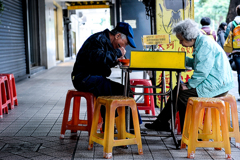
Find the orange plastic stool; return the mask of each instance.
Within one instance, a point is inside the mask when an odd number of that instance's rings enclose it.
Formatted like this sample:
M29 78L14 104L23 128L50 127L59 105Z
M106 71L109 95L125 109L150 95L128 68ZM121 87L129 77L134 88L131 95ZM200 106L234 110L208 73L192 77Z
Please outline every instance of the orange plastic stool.
M8 80L6 76L0 76L0 118L3 118L3 111L8 114L8 104L12 105L11 104L11 102L10 89Z
M236 146L238 148L240 148L240 140L239 125L238 116L237 105L235 97L230 94L227 95L223 97L217 97L220 99L224 101L225 103L226 108L227 112L227 117L229 129L229 137L231 137L235 138ZM230 106L231 108L232 123L232 127L231 128L230 121Z
M217 97L225 102L225 105L227 113L227 118L229 133L229 137L231 137L235 138L236 146L238 148L240 148L240 138L239 127L238 116L237 105L235 97L230 94L227 95L222 97ZM205 119L206 124L205 122L201 128L203 128L203 133L210 133L212 129L212 122L210 116L211 118L211 111L208 111L207 109ZM231 127L230 120L230 110L231 109L232 121L232 125ZM220 135L221 137L221 132Z
M7 76L10 86L10 90L11 96L12 101L10 109L13 109L15 104L16 107L18 104L17 96L16 87L15 81L14 74L9 74L5 73L7 74L0 74L0 76Z
M88 131L89 136L90 134L91 128L94 110L94 102L96 101L96 97L91 93L87 92L81 92L74 90L68 90L66 97L64 112L63 116L61 132L60 139L63 139L64 137L66 129L67 130L71 130L71 132L77 132L77 130L84 131ZM83 97L86 99L87 103L87 120L80 120L79 117L80 111L80 107L81 97ZM73 102L72 119L70 120L68 120L70 108L71 99L74 98Z
M144 95L144 103L137 103L138 110L145 110L145 113L148 114L149 114L150 109L151 111L153 116L155 116L155 108L154 97L153 95L149 96L150 95ZM135 86L139 85L148 86L152 86L152 84L151 80L147 79L130 79L130 85ZM153 89L151 88L144 88L144 93L153 93ZM134 93L135 89L136 88L131 88Z
M181 148L186 148L186 145L188 145L188 153L187 157L190 158L194 158L195 154L196 147L208 147L221 148L225 148L225 154L227 159L231 159L231 151L229 139L228 125L227 122L226 110L224 102L222 100L215 98L206 98L190 97L188 100L187 106L184 123L184 127L182 135ZM198 113L201 113L205 108L210 108L211 110L212 122L212 128L213 126L212 132L209 136L205 133L199 133L198 135L198 125L200 120L202 122L201 116L202 115ZM198 138L202 139L203 137L207 139L212 139L215 141L198 141ZM219 136L221 131L220 130L220 123L219 118L221 121L222 137Z
M120 146L137 144L138 148L138 152L139 154L143 154L141 137L139 123L138 114L136 104L134 99L132 98L121 96L100 96L97 100L95 107L95 109L93 121L92 128L89 140L89 144L88 148L89 150L93 148L93 143L95 142L99 144L103 145L103 157L107 159L112 158L112 148L115 146ZM125 106L129 106L131 108L132 112L133 121L134 129L134 134L133 134L126 132L125 119ZM105 129L104 133L97 133L97 127L101 105L103 105L106 107L105 124ZM114 124L115 114L116 108L119 116L116 119L116 125L118 132L117 134L114 134ZM116 140L114 140L114 136L115 137L119 138Z
M177 128L177 135L181 135L181 128L180 121L179 110L176 114L175 127L176 130Z

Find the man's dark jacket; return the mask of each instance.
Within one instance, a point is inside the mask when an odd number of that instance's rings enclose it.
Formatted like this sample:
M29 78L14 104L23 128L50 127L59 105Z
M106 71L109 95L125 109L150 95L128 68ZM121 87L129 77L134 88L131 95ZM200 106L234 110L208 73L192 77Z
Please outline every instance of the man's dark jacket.
M76 78L80 80L90 75L96 75L106 77L110 76L111 72L111 68L117 65L118 64L117 59L123 55L119 49L114 49L109 37L109 30L107 29L102 32L99 32L89 37L84 43L77 55L76 61L73 68L72 77Z

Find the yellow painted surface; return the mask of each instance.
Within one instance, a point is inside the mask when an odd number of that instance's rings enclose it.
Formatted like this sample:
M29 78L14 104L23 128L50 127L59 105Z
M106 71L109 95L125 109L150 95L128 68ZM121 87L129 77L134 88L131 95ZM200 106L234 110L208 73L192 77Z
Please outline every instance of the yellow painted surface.
M186 0L182 1L178 0L156 0L156 21L157 35L166 34L170 35L171 42L168 44L158 44L158 47L163 49L163 51L181 51L186 52L186 56L192 57L193 49L192 47L183 47L180 43L179 45L179 41L177 38L174 34L172 34L172 26L182 20L187 19L187 18L194 19L194 0ZM182 80L185 82L190 78L193 73L193 71L190 71L186 72L182 72L181 75ZM156 74L156 83L158 84L162 81L161 77L162 73L163 72L159 71ZM168 82L170 81L169 72L165 72L166 86L166 90L168 90L169 86ZM161 97L159 96L158 95L157 101L157 105L160 106ZM173 84L175 87L176 83L176 76L173 76ZM157 89L157 93L161 92L161 89ZM169 61L170 64L173 61Z
M170 51L172 52L166 51L131 51L130 62L130 67L133 68L155 68L174 69L185 69L185 60L186 56L185 52L178 52Z

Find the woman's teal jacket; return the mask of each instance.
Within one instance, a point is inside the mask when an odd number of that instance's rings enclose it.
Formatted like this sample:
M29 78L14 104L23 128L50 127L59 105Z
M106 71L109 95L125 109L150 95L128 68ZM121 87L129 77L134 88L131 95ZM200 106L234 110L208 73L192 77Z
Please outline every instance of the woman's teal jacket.
M200 34L199 35L196 40L194 45L193 58L186 57L186 65L192 67L194 71L192 77L188 81L188 88L196 88L199 97L214 97L228 91L234 87L234 82L231 68L227 57L223 49L214 41L210 38L204 35Z

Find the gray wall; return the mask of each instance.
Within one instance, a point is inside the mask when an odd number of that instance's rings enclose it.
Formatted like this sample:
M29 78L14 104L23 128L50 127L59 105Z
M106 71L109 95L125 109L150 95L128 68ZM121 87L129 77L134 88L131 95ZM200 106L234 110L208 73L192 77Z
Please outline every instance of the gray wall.
M54 19L54 9L53 0L45 0L45 12L46 30L46 36L47 54L46 53L45 57L44 63L46 63L46 68L48 69L54 67L52 66L56 66L56 48L55 36Z
M46 25L45 20L46 22L45 17L46 17L45 12L45 0L38 0L38 4L39 20L40 24L39 25L39 45L41 46L40 49L40 57L41 61L40 65L43 66L47 67L49 68L47 64L47 49L46 32Z
M129 45L126 49L127 51L126 55L129 59L130 55L130 51L133 50L143 50L142 42L141 41L141 37L144 35L151 35L150 19L146 19L145 10L145 5L137 0L123 0L121 1L122 13L122 20L124 23L124 20L136 20L136 24L137 28L133 29L134 33L134 40L136 44L137 48L136 49L132 48Z

